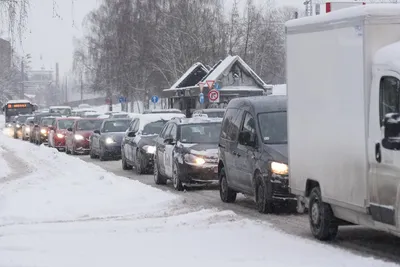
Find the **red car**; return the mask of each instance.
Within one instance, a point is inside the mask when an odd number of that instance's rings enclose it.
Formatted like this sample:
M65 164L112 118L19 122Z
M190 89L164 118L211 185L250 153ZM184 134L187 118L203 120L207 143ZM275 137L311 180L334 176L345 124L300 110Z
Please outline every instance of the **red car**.
M90 150L89 139L95 130L99 130L101 126L104 119L90 118L80 118L74 122L72 127L67 129L66 138L66 150L65 150L67 154L72 154L74 155L80 153L88 154Z
M58 117L54 121L49 133L48 142L49 147L53 147L59 150L65 150L66 145L65 138L67 131L67 129L72 127L74 123L80 117Z

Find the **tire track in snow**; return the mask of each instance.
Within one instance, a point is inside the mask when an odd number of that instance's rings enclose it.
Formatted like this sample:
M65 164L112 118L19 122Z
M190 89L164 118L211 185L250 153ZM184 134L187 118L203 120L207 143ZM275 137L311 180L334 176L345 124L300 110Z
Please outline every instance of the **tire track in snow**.
M0 180L0 191L3 186L2 185L2 184L6 184L11 181L17 180L23 178L32 173L35 169L35 168L20 158L15 154L15 152L9 150L5 147L4 146L0 146L1 149L4 150L2 153L3 158L7 164L10 169L11 172L4 178Z
M231 204L227 203L223 203L220 199L218 191L214 190L191 190L187 192L178 192L173 189L170 182L167 186L154 185L153 175L138 175L131 171L124 171L121 167L121 161L107 161L103 162L84 156L78 156L83 160L97 165L108 171L120 176L124 176L167 192L183 196L187 204L192 207L213 208L217 208L221 210L231 210L237 214L253 220L270 223L276 229L283 232L317 242L311 235L307 215L295 214L259 214L256 209L254 202L250 199L240 196L235 203ZM400 245L400 238L392 235L363 227L357 226L340 227L338 239L328 244L341 249L349 250L358 255L373 257L392 262L400 263L400 253L397 252Z

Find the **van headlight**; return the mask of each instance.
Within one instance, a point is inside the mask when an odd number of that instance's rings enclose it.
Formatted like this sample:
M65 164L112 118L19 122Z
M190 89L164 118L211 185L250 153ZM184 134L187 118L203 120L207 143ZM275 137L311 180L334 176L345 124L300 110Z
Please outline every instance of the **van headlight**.
M186 154L184 157L185 162L192 164L198 165L202 165L205 164L205 160L203 158L190 154Z
M57 134L57 138L64 138L64 135L59 133Z
M156 147L155 146L145 145L143 148L146 152L150 154L154 154L156 150Z
M271 162L271 169L272 173L280 175L287 175L289 170L288 165L283 163L273 162Z
M112 144L116 142L110 137L109 137L105 139L105 143L108 144Z
M20 124L16 124L16 127L19 128L22 126Z
M30 128L28 127L26 127L25 130L25 132L30 132Z
M39 131L43 134L46 134L47 133L46 129L42 129Z
M77 134L74 136L75 140L79 141L84 139L85 138L81 135Z

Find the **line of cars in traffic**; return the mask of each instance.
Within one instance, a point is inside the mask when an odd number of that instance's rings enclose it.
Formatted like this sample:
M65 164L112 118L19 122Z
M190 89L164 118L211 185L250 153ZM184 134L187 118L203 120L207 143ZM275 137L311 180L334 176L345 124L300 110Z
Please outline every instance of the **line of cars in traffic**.
M296 209L296 197L290 194L288 179L286 96L259 96L231 100L226 109L207 109L194 111L191 119L187 117L179 110L158 110L148 111L141 114L116 113L109 112L92 116L95 112L86 110L65 116L59 113L44 112L25 119L17 117L15 121L26 127L22 129L22 138L36 144L44 143L68 154L85 154L102 161L116 159L121 159L121 167L125 170L134 169L137 174L153 173L155 184L164 185L171 179L174 189L180 191L187 187L218 184L221 200L229 203L235 201L238 192L254 198L259 212L269 213L282 206ZM26 128L32 121L34 126Z

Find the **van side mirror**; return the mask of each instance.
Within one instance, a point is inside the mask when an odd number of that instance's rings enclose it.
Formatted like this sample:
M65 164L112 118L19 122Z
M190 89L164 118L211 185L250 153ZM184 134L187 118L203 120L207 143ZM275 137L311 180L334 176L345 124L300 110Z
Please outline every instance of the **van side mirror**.
M383 122L383 126L384 136L382 140L382 146L387 149L392 150L400 150L400 114L398 113L390 113L385 115Z
M175 143L175 142L172 136L169 136L164 139L164 143L168 145L174 145Z
M73 130L71 127L66 129L68 130L66 131L72 132Z
M100 136L100 130L96 129L98 130L94 130L95 135L96 134L99 134Z
M135 137L136 136L136 132L132 131L130 132L128 132L127 136L130 137Z
M246 146L255 147L256 145L256 136L255 134L248 131L243 131L239 133L239 144Z

